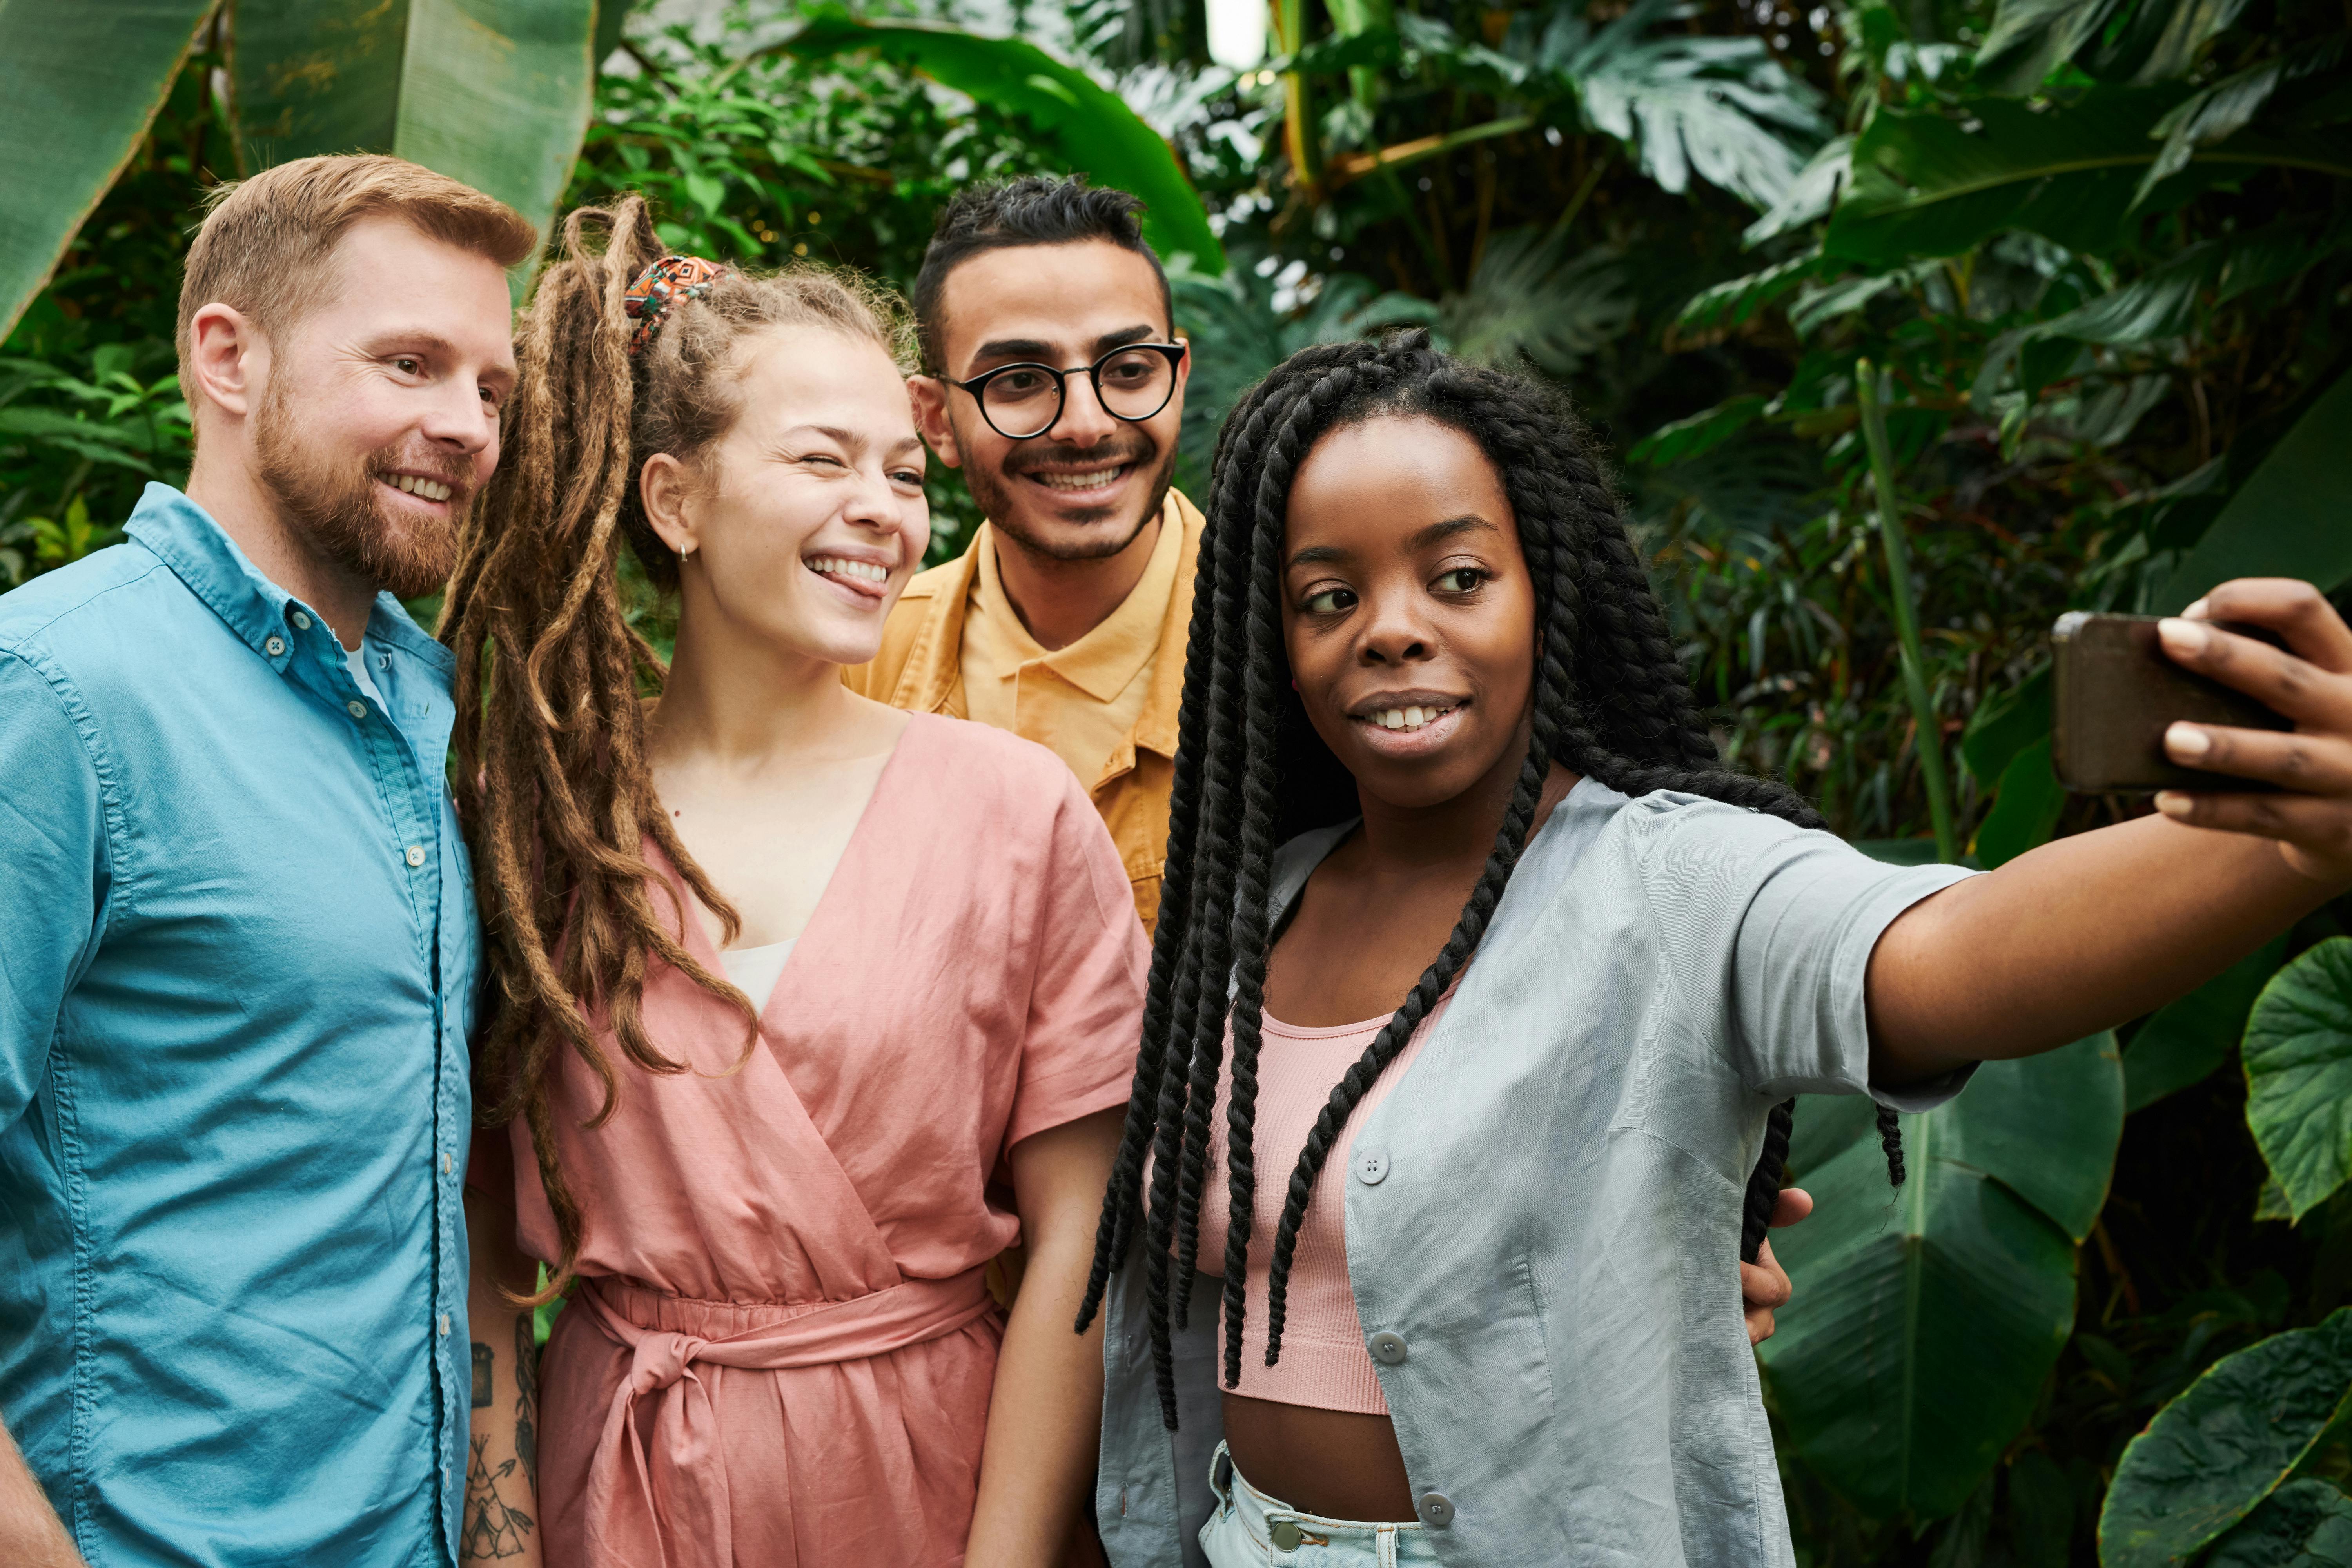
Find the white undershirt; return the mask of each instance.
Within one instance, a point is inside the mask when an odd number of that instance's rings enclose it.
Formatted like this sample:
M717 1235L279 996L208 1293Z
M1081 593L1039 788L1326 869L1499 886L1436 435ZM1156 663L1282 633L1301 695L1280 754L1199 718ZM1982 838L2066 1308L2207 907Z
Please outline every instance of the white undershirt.
M789 939L780 942L761 946L724 951L719 953L722 968L729 981L744 993L758 1009L764 1010L798 939Z
M362 694L388 715L389 708L367 668L367 656L371 648L365 637L358 647L344 649L346 666Z

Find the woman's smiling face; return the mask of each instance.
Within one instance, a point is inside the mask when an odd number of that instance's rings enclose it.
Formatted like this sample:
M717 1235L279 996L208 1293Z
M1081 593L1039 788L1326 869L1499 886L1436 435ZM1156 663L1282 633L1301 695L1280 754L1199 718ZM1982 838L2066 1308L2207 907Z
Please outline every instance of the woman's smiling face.
M1392 806L1418 809L1451 801L1524 753L1536 642L1534 593L1511 506L1494 466L1471 437L1424 416L1381 416L1333 431L1318 441L1295 475L1287 507L1284 552L1283 632L1293 676L1308 718L1322 739L1368 795Z

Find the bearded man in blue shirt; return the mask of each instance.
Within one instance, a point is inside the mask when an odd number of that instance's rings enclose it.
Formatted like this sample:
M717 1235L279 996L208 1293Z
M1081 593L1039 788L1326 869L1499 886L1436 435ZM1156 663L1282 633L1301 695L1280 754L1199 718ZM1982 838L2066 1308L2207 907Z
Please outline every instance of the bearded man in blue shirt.
M331 157L279 165L228 191L190 247L179 321L180 368L197 441L187 492L150 485L121 543L0 597L0 1563L411 1567L457 1557L477 1361L467 1329L467 1241L460 1195L471 1120L467 1046L480 947L468 871L445 780L451 659L400 607L446 577L461 516L499 458L499 404L514 378L506 268L531 252L531 226L482 193L393 158Z

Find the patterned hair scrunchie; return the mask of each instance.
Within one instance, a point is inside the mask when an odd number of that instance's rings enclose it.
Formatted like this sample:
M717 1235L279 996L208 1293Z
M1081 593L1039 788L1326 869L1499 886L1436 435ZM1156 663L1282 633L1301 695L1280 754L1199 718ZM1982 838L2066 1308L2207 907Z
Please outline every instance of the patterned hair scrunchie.
M652 263L631 285L625 297L625 313L637 323L626 345L632 357L641 353L655 338L667 314L677 300L704 296L726 269L701 258L670 255Z

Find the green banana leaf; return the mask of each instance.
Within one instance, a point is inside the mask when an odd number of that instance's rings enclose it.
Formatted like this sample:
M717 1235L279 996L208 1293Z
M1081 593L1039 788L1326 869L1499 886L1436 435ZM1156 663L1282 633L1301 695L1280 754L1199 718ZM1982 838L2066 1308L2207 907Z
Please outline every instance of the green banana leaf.
M1044 132L1063 160L1096 184L1129 191L1146 203L1145 235L1164 260L1189 255L1195 273L1221 274L1226 260L1202 203L1165 140L1120 100L1085 74L1023 39L980 37L946 26L910 21L857 19L837 6L813 12L804 26L779 47L807 59L865 47L920 70L943 85L1024 117Z
M1955 1512L1993 1468L2027 1417L2074 1321L2075 1249L2103 1207L2122 1122L2123 1081L2113 1037L2104 1033L2034 1059L1985 1064L1961 1097L1929 1114L1902 1118L1909 1180L1890 1194L1868 1103L1804 1101L1796 1118L1790 1168L1819 1205L1811 1221L1776 1235L1774 1247L1804 1303L1759 1350L1767 1389L1794 1453L1831 1487L1872 1517L1930 1520Z
M231 70L239 158L248 171L315 153L376 149L404 156L499 197L547 233L587 128L594 76L596 0L239 0L233 14Z
M2287 1199L2291 1217L2298 1221L2352 1176L2352 938L2333 937L2314 946L2272 977L2253 1006L2242 1048L2248 1085L2247 1121L2261 1152Z
M2150 133L2189 89L2182 83L2152 87L2095 89L2070 105L2038 110L2012 99L1973 99L1963 120L1935 110L1881 109L1854 145L1851 182L1830 223L1823 247L1829 254L1872 265L1891 265L1912 258L1958 254L2004 228L2028 228L2078 251L2106 251L2122 243L2144 214L2174 205L2217 180L2270 166L2305 168L2352 178L2352 143L2315 133L2273 138L2243 133L2191 149L2186 165L2141 201L2138 185L2165 146Z
M2054 773L2052 740L2046 735L2018 752L2000 773L1995 802L1978 829L1971 846L1977 862L1988 870L2050 840L2066 804L2066 793Z
M2330 592L2352 576L2352 522L2347 522L2345 498L2352 493L2352 374L2344 374L2320 395L2239 488L2159 595L2158 607L2175 611L2230 578L2252 574L2304 577Z
M7 199L0 204L0 341L43 286L81 225L139 146L215 0L95 0L62 6L41 0L0 0L0 166L11 171Z
M2125 1448L2103 1507L2098 1535L2102 1568L2171 1568L2190 1559L2274 1493L2327 1434L2352 1411L2352 1309L2343 1309L2315 1328L2275 1335L2215 1363L2160 1412ZM2244 1563L2295 1561L2289 1557L2239 1557Z
M2282 935L2201 986L2158 1010L2136 1034L2124 1052L2126 1115L2135 1112L2178 1090L2203 1080L2221 1066L2242 1033L2257 996L2284 961L2287 939Z

